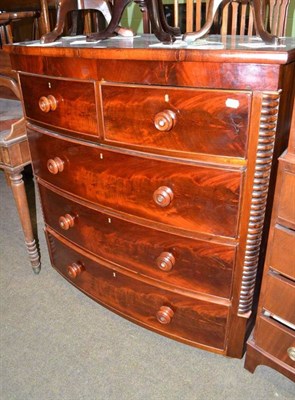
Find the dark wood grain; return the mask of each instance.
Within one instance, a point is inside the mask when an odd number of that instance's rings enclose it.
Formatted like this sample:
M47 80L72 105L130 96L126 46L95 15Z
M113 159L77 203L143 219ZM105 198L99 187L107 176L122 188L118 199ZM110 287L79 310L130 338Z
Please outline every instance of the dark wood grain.
M91 297L129 319L158 332L196 346L234 357L242 357L245 341L254 321L256 304L255 285L260 280L271 211L277 159L287 145L295 90L295 39L286 38L286 47L250 49L240 46L247 39L236 37L218 37L224 48L213 49L154 48L155 38L145 35L130 41L107 40L101 44L73 45L65 40L53 47L17 45L5 48L10 52L13 69L23 74L30 73L25 102L30 104L32 95L38 98L38 79L66 82L51 93L58 98L62 89L70 97L72 81L80 85L59 118L42 118L34 111L28 122L31 153L37 182L53 192L40 188L47 230L59 239L49 239L53 265L64 275L70 272L72 282ZM238 109L229 109L225 101L229 95L239 100ZM166 271L155 268L159 254ZM287 377L292 368L279 359L279 369L284 364ZM257 313L264 316L263 302ZM149 127L155 122L159 133ZM85 83L91 90L83 91ZM269 354L272 363L276 356ZM95 122L99 130L92 130ZM170 324L162 325L160 319Z
M115 143L119 145L123 143L132 144L140 148L147 148L153 151L161 149L175 150L191 153L204 153L224 156L239 157L245 157L246 153L249 113L251 101L251 93L244 93L231 91L199 90L185 90L168 87L127 86L109 85L103 85L101 89L102 93L104 124L104 139L108 142ZM170 110L175 113L175 126L168 131L159 131L155 126L154 121L157 114L165 110Z
M256 65L244 63L225 62L221 65L213 61L203 59L203 53L197 67L194 61L173 61L135 60L116 59L123 53L115 52L115 59L105 58L103 49L99 49L98 60L83 51L79 49L79 58L75 59L75 69L71 57L75 57L76 49L68 48L61 53L58 49L46 49L46 54L53 52L55 58L41 57L42 50L33 48L26 49L26 53L34 53L31 55L27 54L25 58L18 54L11 55L12 68L20 69L24 72L80 79L94 79L112 82L163 85L173 85L183 87L212 87L216 89L263 90L277 90L279 85L279 77L280 69L279 65ZM79 59L84 52L86 59ZM221 67L223 73L219 73Z
M96 102L94 84L90 82L85 82L62 80L52 78L34 77L33 80L31 76L25 75L21 75L20 80L26 115L28 118L42 122L56 128L60 127L67 130L79 132L81 134L88 134L98 137ZM46 97L50 95L54 96L57 101L57 107L55 111L43 112L39 106L39 100L42 96Z
M82 264L85 270L74 279L70 280L73 284L100 303L141 325L172 338L189 343L212 347L224 351L226 326L228 315L228 307L215 303L211 303L163 289L152 284L139 279L136 275L127 275L117 269L96 262L88 257L76 248L65 242L58 241L53 235L48 234L48 238L53 266L68 279L67 266L75 262ZM157 320L156 315L162 305L168 306L175 312L170 324L162 325Z
M198 165L177 164L152 158L139 157L114 152L84 144L43 134L39 132L30 130L28 134L35 173L43 179L67 191L95 203L130 214L184 229L190 231L197 230L201 232L232 237L237 237L240 188L243 176L240 170L233 171L223 168L216 168ZM158 206L153 199L153 194L156 189L163 186L167 186L171 188L174 194L174 198L170 205L164 208ZM57 157L64 161L64 168L63 172L53 176L47 169L47 160Z
M153 229L129 222L84 206L78 202L50 190L40 184L39 189L46 223L60 234L89 251L105 259L116 263L138 273L182 288L223 297L230 298L231 290L231 283L235 253L235 246L215 243L211 241L196 240ZM170 272L161 271L157 265L157 259L164 251L173 253L176 261L174 266ZM75 218L73 227L66 230L62 229L59 224L59 217L70 213Z

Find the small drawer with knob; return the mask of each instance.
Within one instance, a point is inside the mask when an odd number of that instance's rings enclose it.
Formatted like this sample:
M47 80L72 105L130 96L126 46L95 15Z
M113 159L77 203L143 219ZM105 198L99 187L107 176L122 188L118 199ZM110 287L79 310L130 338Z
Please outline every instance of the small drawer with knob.
M32 76L20 74L20 80L24 103L25 111L27 118L33 122L39 124L44 125L50 129L59 130L62 132L65 130L67 135L78 133L80 135L99 136L98 132L96 102L95 87L93 82L72 81L48 77Z
M93 299L124 317L145 327L169 337L191 344L210 347L223 352L225 348L226 327L229 311L228 305L188 296L179 293L175 290L171 291L160 285L155 285L152 280L144 279L136 274L122 270L92 256L63 239L56 236L53 231L47 229L47 239L50 251L52 265L70 282Z
M41 179L69 193L95 204L132 216L181 229L186 232L199 232L230 237L237 237L241 194L244 170L240 168L211 167L205 164L177 163L155 157L151 158L117 151L48 134L30 128L28 136L35 174Z
M183 289L230 299L231 295L232 280L236 249L235 245L190 238L166 232L119 218L96 209L90 205L81 204L78 199L74 199L43 184L39 184L39 191L42 202L43 213L46 224L67 239L95 255L141 275Z
M115 145L124 145L159 153L173 153L185 157L192 157L198 153L202 153L223 156L246 158L248 129L251 101L251 92L182 88L132 85L120 85L104 83L101 87L104 125L104 140Z

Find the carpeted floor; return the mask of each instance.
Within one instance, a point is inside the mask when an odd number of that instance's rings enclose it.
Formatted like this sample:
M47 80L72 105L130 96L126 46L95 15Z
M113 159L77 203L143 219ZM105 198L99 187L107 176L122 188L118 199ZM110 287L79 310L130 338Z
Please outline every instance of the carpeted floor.
M42 257L42 269L40 275L34 275L31 270L23 241L23 236L10 189L6 184L4 174L0 171L1 208L0 212L1 282L1 400L143 400L236 400L240 398L247 400L294 399L295 388L292 382L275 371L263 366L258 367L253 375L243 368L244 360L230 359L178 343L139 327L105 309L67 283L50 265L43 233L42 217L37 195L37 227ZM30 203L34 205L34 193L30 173L26 177Z

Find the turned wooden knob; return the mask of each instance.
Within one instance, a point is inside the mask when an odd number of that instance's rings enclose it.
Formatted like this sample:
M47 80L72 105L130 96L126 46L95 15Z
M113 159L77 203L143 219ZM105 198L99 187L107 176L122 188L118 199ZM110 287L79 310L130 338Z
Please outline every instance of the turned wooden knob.
M55 159L49 159L47 162L47 167L50 173L55 174L56 174L63 171L64 167L64 162L58 157L53 158Z
M168 252L162 252L156 261L158 268L162 270L167 272L171 270L173 267L175 263L175 258L172 253Z
M155 203L161 207L166 207L170 204L173 199L174 195L172 189L168 188L170 187L163 186L161 187L160 187L154 192L153 197Z
M48 95L47 97L45 96L40 97L39 102L39 108L40 108L42 112L48 113L50 111L55 111L57 107L57 103L58 103L56 99L53 95Z
M154 124L156 128L160 131L169 131L175 126L176 122L176 113L171 110L164 110L164 111L157 113L154 118Z
M83 268L82 264L78 263L73 263L67 267L67 273L70 278L74 279L82 273L83 269Z
M162 324L169 324L171 321L174 315L174 311L169 307L167 306L161 306L159 311L158 311L156 315L158 322L160 322Z
M295 361L295 347L289 347L287 350L288 355L291 360L294 361Z
M59 219L59 223L60 227L64 230L67 230L75 225L74 224L75 217L70 214L65 214L65 215L60 217Z

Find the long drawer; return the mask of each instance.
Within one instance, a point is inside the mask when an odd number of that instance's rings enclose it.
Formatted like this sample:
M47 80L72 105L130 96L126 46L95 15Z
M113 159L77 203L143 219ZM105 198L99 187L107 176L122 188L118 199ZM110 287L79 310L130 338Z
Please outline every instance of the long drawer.
M255 344L258 346L270 355L276 358L279 362L283 362L293 368L293 372L295 373L295 361L294 357L295 351L295 332L289 328L271 319L263 317L259 317L257 321L257 326L254 333Z
M141 148L147 148L158 152L162 150L177 151L184 153L202 153L225 156L246 158L249 119L251 103L251 93L239 91L184 89L168 87L134 86L105 84L101 86L104 122L104 137L105 141L120 145L125 144Z
M264 308L271 313L281 318L294 325L295 325L295 282L292 281L278 275L269 273L267 276L264 298L263 307Z
M270 258L270 267L275 270L284 275L294 280L295 280L295 231L283 227L277 224L274 228L273 238L273 242L271 246L269 246Z
M35 76L24 75L20 74L20 79L26 116L31 119L53 127L55 130L59 128L68 130L68 135L72 132L77 132L82 136L86 134L97 137L99 137L97 119L97 113L95 91L95 87L93 82L78 81Z
M123 266L142 275L180 287L187 290L192 290L222 297L229 298L231 294L233 267L235 255L235 246L215 243L211 241L196 240L153 229L129 222L86 206L53 191L40 184L39 186L45 222L56 231L68 239L89 251L105 259Z
M278 221L284 226L295 230L295 169L295 164L282 163L282 185L280 191L280 198L278 208Z
M225 339L226 327L229 309L223 304L212 303L183 295L157 287L139 279L135 275L122 273L120 270L98 263L84 252L75 248L69 247L69 243L63 240L59 240L47 231L47 236L52 264L59 272L78 288L97 301L130 320L172 338L192 344L199 344L223 350L225 346Z
M97 204L143 218L181 228L188 231L196 231L236 238L238 230L238 220L243 172L239 169L234 170L203 165L184 164L171 162L170 159L163 160L126 154L108 150L102 147L74 141L56 136L46 135L36 131L30 130L28 135L35 174L50 183L68 192Z

